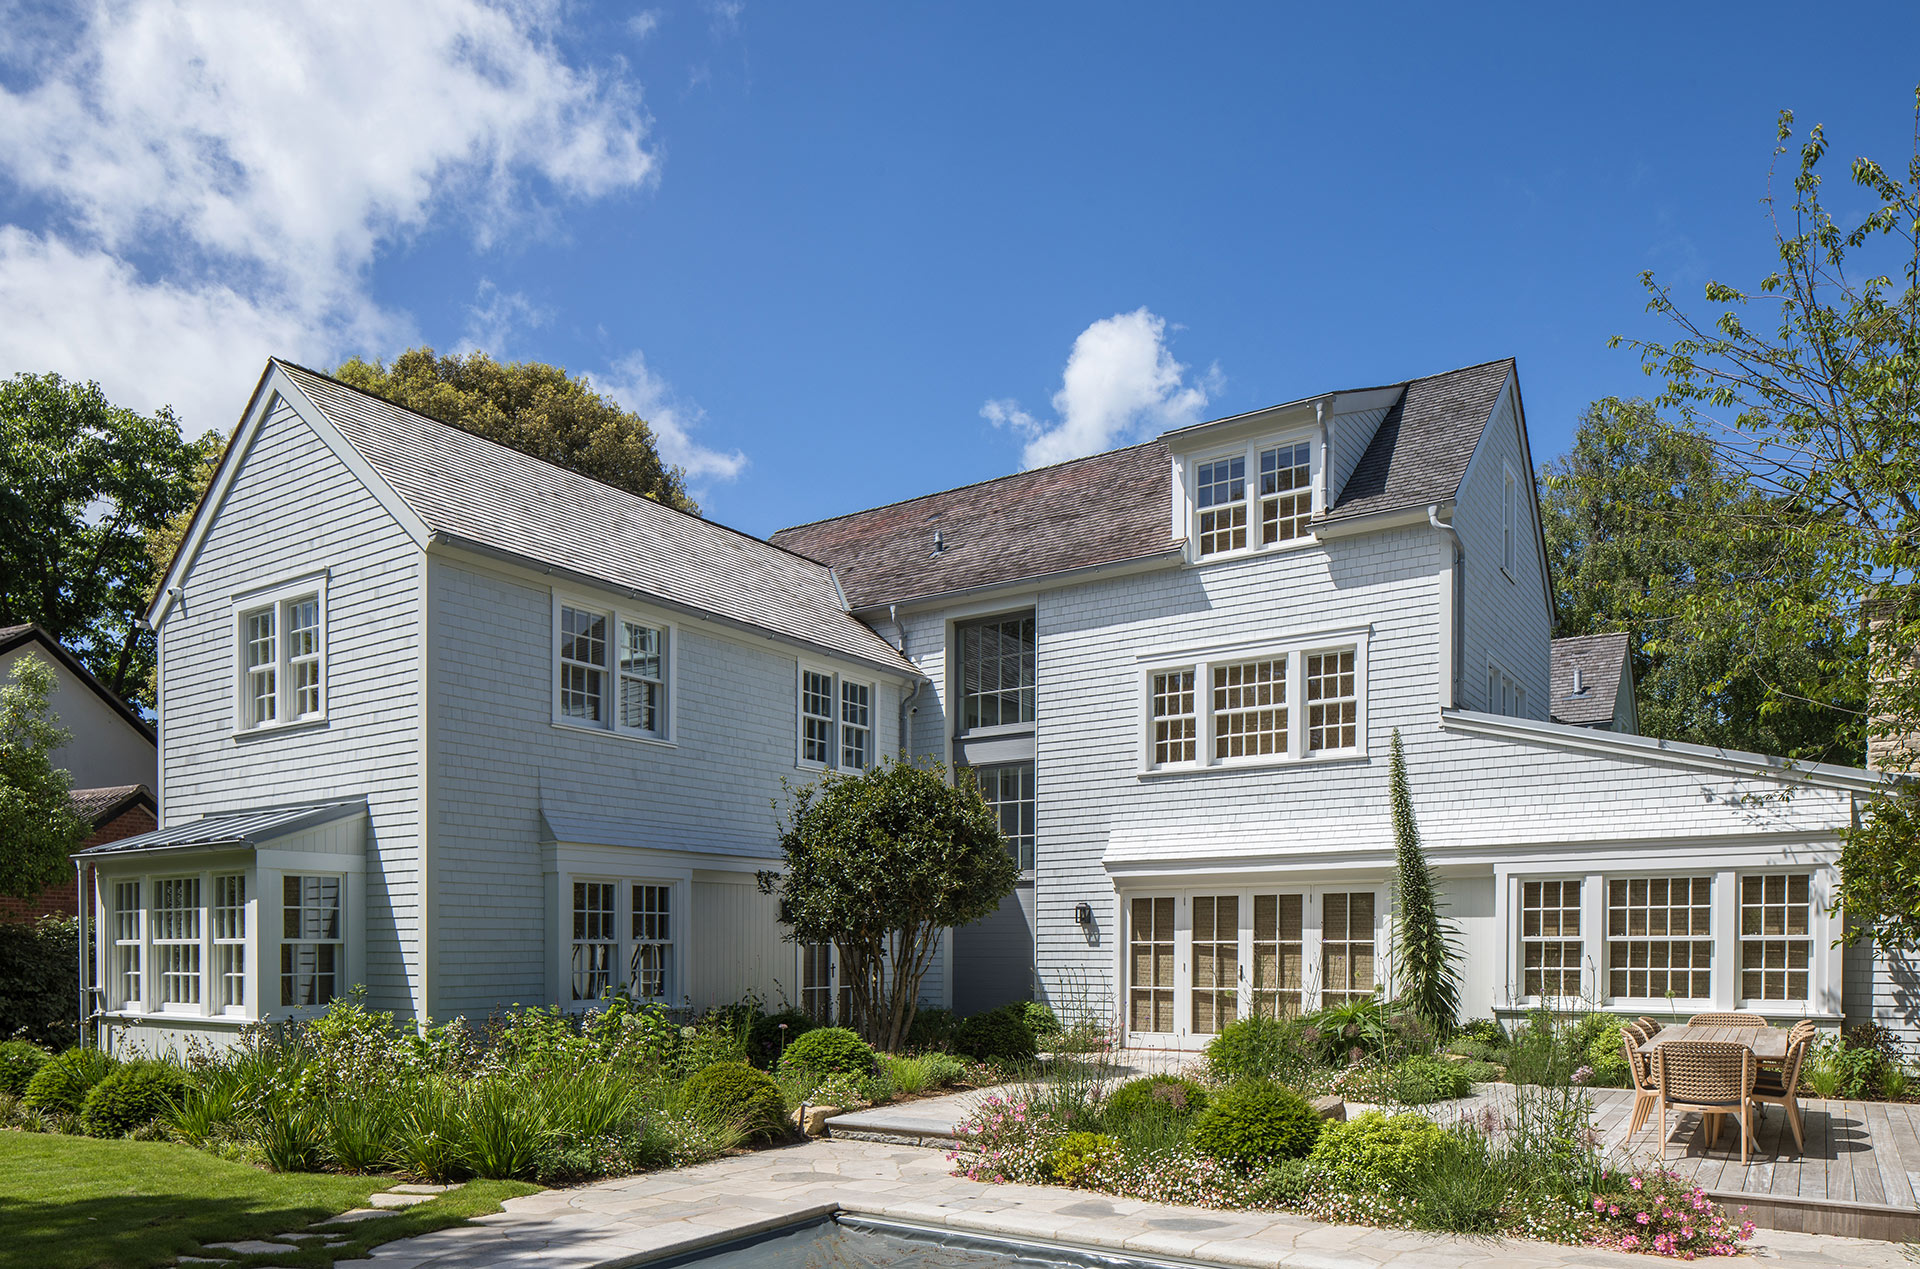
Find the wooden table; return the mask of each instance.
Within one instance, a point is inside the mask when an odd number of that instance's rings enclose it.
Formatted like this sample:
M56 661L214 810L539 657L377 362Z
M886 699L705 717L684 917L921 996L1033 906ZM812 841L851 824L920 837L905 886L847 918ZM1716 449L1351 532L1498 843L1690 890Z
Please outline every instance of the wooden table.
M1668 1042L1721 1042L1738 1044L1750 1049L1761 1063L1785 1063L1790 1032L1784 1028L1686 1024L1664 1026L1643 1047L1650 1051Z

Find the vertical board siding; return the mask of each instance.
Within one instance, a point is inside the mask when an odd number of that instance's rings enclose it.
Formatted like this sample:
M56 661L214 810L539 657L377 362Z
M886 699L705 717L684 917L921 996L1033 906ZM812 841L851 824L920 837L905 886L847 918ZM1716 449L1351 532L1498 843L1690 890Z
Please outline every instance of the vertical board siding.
M797 948L782 938L777 897L761 894L750 875L733 877L699 872L692 883L692 1006L697 1009L728 1005L752 993L770 1010L799 1004Z

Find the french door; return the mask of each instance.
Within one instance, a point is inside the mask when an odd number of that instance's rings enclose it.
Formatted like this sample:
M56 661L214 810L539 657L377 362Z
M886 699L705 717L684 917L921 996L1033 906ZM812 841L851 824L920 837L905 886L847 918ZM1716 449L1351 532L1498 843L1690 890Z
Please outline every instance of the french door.
M852 1019L852 995L850 986L842 980L837 951L831 942L800 944L800 1008L811 1018L822 1025L847 1025Z

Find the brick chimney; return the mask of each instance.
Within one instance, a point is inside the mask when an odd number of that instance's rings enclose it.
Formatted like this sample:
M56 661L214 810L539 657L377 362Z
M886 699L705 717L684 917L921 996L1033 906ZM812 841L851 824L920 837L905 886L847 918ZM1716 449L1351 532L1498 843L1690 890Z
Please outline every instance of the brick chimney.
M1901 624L1903 602L1909 608L1920 600L1920 593L1905 589L1897 591L1888 589L1865 599L1861 608L1867 628L1869 664L1867 766L1888 771L1911 771L1920 769L1920 723L1902 729L1897 722L1883 716L1882 707L1887 684L1920 674L1920 646L1907 646L1894 634ZM1909 625L1916 615L1910 611L1904 614Z

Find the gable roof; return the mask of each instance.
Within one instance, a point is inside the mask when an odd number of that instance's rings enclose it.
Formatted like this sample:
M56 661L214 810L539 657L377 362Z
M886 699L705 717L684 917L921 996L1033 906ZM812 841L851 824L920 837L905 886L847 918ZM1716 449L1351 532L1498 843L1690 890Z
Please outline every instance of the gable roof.
M97 828L103 823L114 818L132 806L141 804L150 814L157 809L152 792L144 783L131 785L69 790L68 801L75 812Z
M1623 674L1627 674L1630 637L1625 631L1593 635L1556 638L1551 643L1549 712L1554 721L1585 726L1609 724L1613 719ZM1576 696L1573 689L1577 670L1583 690Z
M67 649L36 623L0 627L0 656L5 656L28 642L35 642L45 649L63 666L89 688L150 744L156 743L155 728L122 699L103 684Z
M1516 364L1511 357L1408 381L1399 399L1388 412L1325 519L1335 521L1432 504L1455 498L1483 431Z

